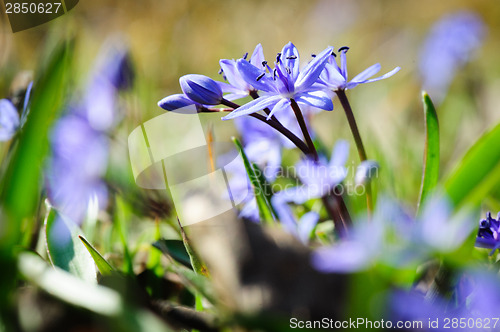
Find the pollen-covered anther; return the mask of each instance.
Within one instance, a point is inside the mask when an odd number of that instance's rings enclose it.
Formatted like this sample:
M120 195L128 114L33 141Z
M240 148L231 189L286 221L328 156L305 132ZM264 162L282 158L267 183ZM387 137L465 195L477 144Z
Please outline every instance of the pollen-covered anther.
M264 60L263 62L262 60L262 66L265 67L267 66L268 62Z
M340 47L338 50L339 53L343 51L347 52L350 48L346 46L342 46L344 47Z
M256 81L259 81L263 76L264 78L265 73L261 73L256 79Z
M281 53L277 53L276 60L277 65L280 61L282 53L281 55Z
M248 56L248 52L247 52L243 55L243 59L246 60Z
M336 53L333 51L331 53L332 56L337 57Z
M287 56L286 59L297 59L297 56L295 55L290 55L292 56Z

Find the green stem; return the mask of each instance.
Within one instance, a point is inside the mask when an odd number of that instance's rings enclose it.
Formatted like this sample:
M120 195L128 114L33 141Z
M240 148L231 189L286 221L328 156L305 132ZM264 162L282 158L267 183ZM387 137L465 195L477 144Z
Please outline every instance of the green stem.
M358 129L352 109L346 95L345 90L337 90L336 93L341 103L347 118L351 131L353 135L358 152L361 161L367 160L367 155ZM369 180L368 180L365 187L366 191L367 210L370 216L373 210L373 205L371 188L371 184Z

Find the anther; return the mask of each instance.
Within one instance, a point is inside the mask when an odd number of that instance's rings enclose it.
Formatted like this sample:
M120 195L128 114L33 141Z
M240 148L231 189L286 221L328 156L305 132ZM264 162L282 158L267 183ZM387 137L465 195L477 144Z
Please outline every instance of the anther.
M262 61L262 66L265 67L267 67L265 66L269 63L266 61Z
M219 75L223 73L223 69L221 67L220 70L218 72Z
M276 59L276 63L279 63L280 61L281 56L282 54L281 53L277 53Z
M264 78L265 73L261 73L256 79L256 81L259 81L263 76Z
M345 46L344 46L338 49L338 51L339 53L343 51L347 52L349 49L349 47Z
M332 56L337 57L337 56L333 50L331 53Z
M244 60L246 60L248 56L248 52L246 52L243 57Z
M290 55L292 56L287 56L286 59L297 59L297 56L295 55Z
M290 76L291 72L291 71L289 67L286 67L286 71Z
M313 53L312 52L311 57L315 58L316 56L317 55Z

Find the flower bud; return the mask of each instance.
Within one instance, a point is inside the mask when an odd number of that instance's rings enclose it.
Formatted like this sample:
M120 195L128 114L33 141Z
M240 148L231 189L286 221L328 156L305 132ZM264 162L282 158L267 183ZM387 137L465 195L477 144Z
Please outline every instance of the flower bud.
M180 113L184 113L181 109L191 110L194 108L198 109L201 105L193 101L187 97L183 94L174 94L164 98L158 102L158 106L168 111L175 111ZM192 113L191 111L187 113Z
M188 98L195 102L206 105L217 105L221 102L223 94L221 88L217 82L213 80L208 77L201 75L193 74L181 76L180 81L181 89Z

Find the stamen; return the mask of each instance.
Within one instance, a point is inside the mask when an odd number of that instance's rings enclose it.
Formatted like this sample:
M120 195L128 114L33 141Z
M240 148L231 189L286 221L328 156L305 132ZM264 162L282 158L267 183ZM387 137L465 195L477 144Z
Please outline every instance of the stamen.
M258 81L263 77L265 76L265 73L261 73L256 79L256 81Z
M276 63L279 63L281 58L282 53L281 55L281 53L277 53L276 59Z
M290 55L292 56L287 56L286 59L297 59L297 56L295 55Z
M312 52L311 57L315 58L316 56L317 55L313 53Z
M337 56L333 50L331 53L332 56L337 57Z
M276 78L277 72L276 67L273 72L273 79L276 80Z
M220 70L219 69L218 73L220 76L223 72L223 70L221 67Z
M289 67L286 67L286 71L290 76L291 72L291 71Z
M349 47L345 46L344 46L338 49L338 51L339 53L343 51L347 52L349 49Z
M269 63L268 62L264 60L263 62L262 60L262 66L265 67L267 67L265 66Z
M248 56L248 52L246 52L243 57L244 60L246 60Z

